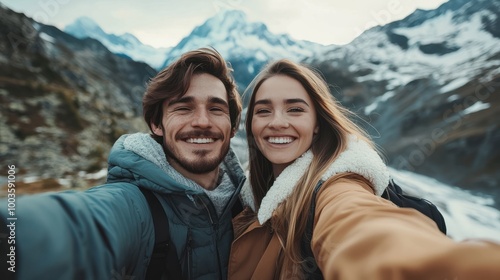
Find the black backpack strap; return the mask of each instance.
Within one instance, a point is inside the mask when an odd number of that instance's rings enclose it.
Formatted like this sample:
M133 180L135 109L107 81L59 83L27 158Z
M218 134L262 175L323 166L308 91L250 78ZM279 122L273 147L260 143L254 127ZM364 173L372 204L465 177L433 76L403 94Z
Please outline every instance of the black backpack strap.
M233 206L231 210L232 212L232 216L233 218L237 216L239 213L243 211L243 205L239 198L238 198Z
M404 194L402 188L398 185L391 179L388 186L382 195L382 197L392 202L398 206L404 208L412 208L417 210L431 219L435 222L439 229L442 233L446 234L446 224L444 218L437 207L432 203L425 199Z
M315 188L312 195L310 209L308 215L305 232L301 241L301 252L305 262L303 266L304 278L306 279L315 280L324 279L321 271L318 266L313 254L311 247L311 243L313 234L314 224L315 209L316 203L316 197L323 183L322 180Z
M399 207L412 208L417 210L432 219L437 225L441 232L446 233L446 224L444 218L437 207L432 203L425 199L411 196L403 193L403 189L391 179L388 186L385 190L381 197L391 201ZM323 276L312 254L311 243L313 232L315 208L316 204L316 197L322 185L322 182L317 185L313 193L305 231L301 243L301 249L302 255L305 259L305 265L303 270L307 279L323 279Z
M155 244L147 271L145 279L156 279L160 280L165 271L167 272L167 279L182 279L182 273L179 261L174 244L173 245L170 239L169 225L167 217L163 208L160 202L153 192L147 189L138 187L146 198L152 215L155 234Z

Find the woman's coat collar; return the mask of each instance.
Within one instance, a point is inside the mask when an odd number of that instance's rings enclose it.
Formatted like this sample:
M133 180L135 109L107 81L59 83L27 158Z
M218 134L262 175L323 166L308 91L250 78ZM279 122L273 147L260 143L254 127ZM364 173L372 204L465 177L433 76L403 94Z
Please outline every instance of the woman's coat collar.
M380 196L388 185L389 181L389 172L387 167L376 151L372 148L364 141L358 139L354 136L350 135L346 150L342 152L322 176L322 180L326 180L338 174L349 172L359 174L372 183L376 195ZM269 220L277 206L288 198L293 191L297 183L304 174L312 161L313 157L313 153L309 150L290 165L278 176L262 201L258 214L258 219L261 225ZM255 204L249 180L248 178L241 192L241 197L244 204L250 206L255 212Z

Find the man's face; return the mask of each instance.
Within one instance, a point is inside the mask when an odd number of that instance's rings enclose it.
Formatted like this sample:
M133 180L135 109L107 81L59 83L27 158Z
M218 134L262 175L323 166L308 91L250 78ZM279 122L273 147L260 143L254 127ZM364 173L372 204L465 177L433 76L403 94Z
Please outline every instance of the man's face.
M218 79L210 74L202 73L193 76L187 93L179 98L165 101L163 105L163 115L161 126L153 126L155 135L163 136L165 150L169 163L182 174L186 176L186 172L194 174L203 174L216 170L228 151L232 135L227 93L223 83Z

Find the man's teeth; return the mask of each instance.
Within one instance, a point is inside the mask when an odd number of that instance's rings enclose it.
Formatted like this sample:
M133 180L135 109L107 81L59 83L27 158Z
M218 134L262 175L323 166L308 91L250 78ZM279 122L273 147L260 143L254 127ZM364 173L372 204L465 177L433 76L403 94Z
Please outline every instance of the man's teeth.
M189 143L194 143L199 144L210 143L214 142L214 139L212 138L190 138L186 140Z
M293 138L291 137L269 137L268 141L271 143L278 144L287 144L292 142L293 140Z

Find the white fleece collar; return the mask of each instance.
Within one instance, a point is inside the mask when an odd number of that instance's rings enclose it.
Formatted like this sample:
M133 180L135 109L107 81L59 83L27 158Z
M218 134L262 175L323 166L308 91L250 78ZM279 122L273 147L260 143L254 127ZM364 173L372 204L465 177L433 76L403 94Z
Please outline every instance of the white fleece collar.
M337 174L348 172L356 173L362 176L372 183L374 187L375 194L379 196L383 193L389 182L389 172L386 166L376 151L369 146L366 142L359 140L351 134L346 150L342 152L322 176L322 180L326 180ZM312 161L313 157L313 153L309 150L282 171L263 199L258 214L259 224L263 224L270 219L274 211L282 201L288 198ZM247 180L240 194L244 204L250 206L255 212L255 204L249 180Z

